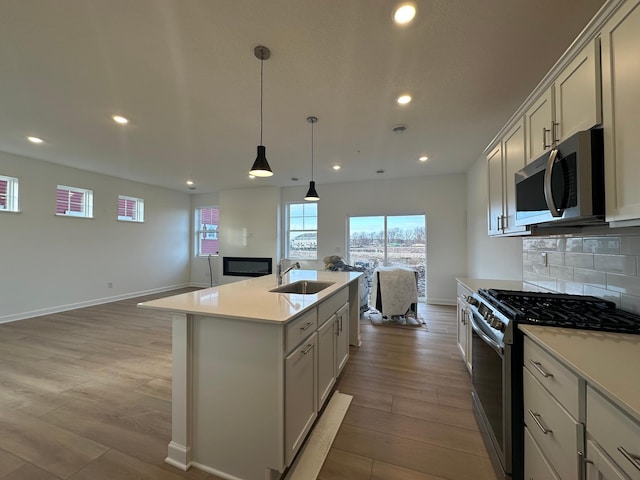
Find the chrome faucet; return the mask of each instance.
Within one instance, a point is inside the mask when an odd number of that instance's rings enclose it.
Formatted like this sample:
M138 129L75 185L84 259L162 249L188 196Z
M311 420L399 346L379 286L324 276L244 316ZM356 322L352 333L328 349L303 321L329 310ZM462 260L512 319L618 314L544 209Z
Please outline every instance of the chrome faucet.
M282 284L282 280L284 276L285 275L290 271L293 269L300 269L301 267L298 261L292 264L287 268L283 271L282 268L282 262L280 262L279 264L278 262L277 273L277 284L280 285Z

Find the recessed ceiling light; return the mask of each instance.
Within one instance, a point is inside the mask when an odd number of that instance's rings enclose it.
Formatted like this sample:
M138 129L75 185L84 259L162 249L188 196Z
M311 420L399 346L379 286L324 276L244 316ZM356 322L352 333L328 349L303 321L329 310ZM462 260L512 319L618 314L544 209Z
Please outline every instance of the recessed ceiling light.
M186 183L188 185L193 185L194 183L194 181L190 179L191 180L187 180Z
M341 166L336 164L337 165L333 165L332 169L337 171L341 169Z
M422 162L426 162L428 160L428 156L424 155L420 157L419 156L419 160Z
M123 125L128 123L129 121L127 118L119 115L113 115L112 118L116 123L121 124Z
M27 139L32 143L36 144L40 144L44 142L41 138L33 136L27 136Z
M402 105L407 104L411 102L412 98L410 95L406 94L405 95L401 95L401 96L397 98L397 103Z
M394 21L398 24L402 24L400 25L406 24L410 22L414 19L416 12L415 6L412 4L404 4L397 8L394 14Z

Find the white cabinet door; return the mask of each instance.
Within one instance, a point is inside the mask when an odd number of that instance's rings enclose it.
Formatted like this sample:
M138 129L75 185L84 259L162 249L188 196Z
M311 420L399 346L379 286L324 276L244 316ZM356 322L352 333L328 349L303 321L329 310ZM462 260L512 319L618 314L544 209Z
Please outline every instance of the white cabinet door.
M321 409L325 402L328 398L335 383L336 359L336 317L334 314L330 319L323 324L318 330L318 409Z
M615 465L599 447L596 443L589 439L586 443L586 480L626 480L628 479Z
M603 114L605 158L606 204L606 218L608 222L623 221L633 221L635 225L640 224L640 189L637 182L640 177L640 61L640 2L636 0L629 0L611 18L605 25L601 33L603 92ZM614 224L611 226L624 226L624 224Z
M518 232L526 232L526 226L516 226L516 205L515 182L515 173L521 169L526 165L525 142L525 128L524 117L505 135L502 144L503 153L504 189L504 205L503 209L504 215L502 227L505 234L512 234Z
M458 296L457 303L458 308L457 315L457 344L465 364L467 363L467 353L468 337L467 326L468 322L466 308L468 304L462 299Z
M344 368L349 357L349 304L347 303L337 311L335 320L336 328L336 371L335 376L338 377Z
M552 134L553 141L557 144L579 131L587 130L598 124L602 123L601 94L600 45L599 39L597 37L587 45L563 70L554 83L554 97L555 115Z
M503 205L503 180L502 157L502 146L500 142L487 156L488 186L488 235L498 235L502 234Z
M526 164L530 163L538 158L551 148L553 140L552 135L553 111L553 87L551 87L525 112L526 134L526 140L527 144L526 155Z
M314 422L317 414L316 402L317 398L316 393L317 382L316 373L316 363L317 333L315 332L285 358L285 459L286 465L290 464Z

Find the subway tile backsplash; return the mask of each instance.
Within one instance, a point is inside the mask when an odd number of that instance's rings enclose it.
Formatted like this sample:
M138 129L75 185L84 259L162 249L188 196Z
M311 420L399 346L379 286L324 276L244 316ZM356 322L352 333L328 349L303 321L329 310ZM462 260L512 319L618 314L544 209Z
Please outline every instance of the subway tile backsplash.
M591 295L615 302L619 308L640 314L640 232L635 228L632 233L597 235L557 235L546 237L523 237L523 278L525 282L550 291L573 294Z

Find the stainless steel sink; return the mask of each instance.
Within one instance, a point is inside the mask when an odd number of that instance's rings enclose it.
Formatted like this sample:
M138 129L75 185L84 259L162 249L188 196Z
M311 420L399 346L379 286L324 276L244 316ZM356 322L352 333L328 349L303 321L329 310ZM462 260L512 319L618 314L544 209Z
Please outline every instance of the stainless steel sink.
M335 282L316 281L308 280L301 280L293 283L287 284L270 290L270 292L278 293L301 294L315 294L334 284Z

